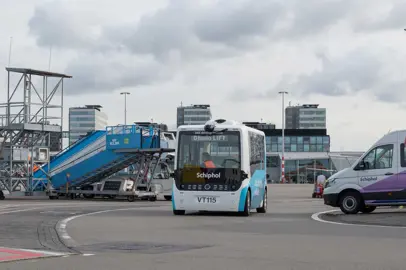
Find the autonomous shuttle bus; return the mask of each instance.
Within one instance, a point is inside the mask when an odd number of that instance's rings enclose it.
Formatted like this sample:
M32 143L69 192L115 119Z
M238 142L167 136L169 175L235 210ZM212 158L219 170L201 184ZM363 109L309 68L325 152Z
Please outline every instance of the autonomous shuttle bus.
M327 179L325 183L324 195L324 204L336 207L340 207L342 212L349 214L355 214L359 212L366 213L370 213L375 210L377 206L406 205L406 152L405 148L406 138L406 130L391 132L385 135L380 139L354 163L351 167L338 172Z
M256 209L260 213L265 213L267 209L266 155L265 142L265 136L263 132L233 121L220 120L209 120L205 125L180 126L177 131L177 142L172 201L174 215L183 215L187 211L212 211L239 212L245 216L249 216L252 209Z

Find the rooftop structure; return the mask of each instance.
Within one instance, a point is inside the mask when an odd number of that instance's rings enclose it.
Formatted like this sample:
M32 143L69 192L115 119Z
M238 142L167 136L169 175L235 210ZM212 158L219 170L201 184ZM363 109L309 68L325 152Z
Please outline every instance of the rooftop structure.
M244 122L241 124L243 124L250 127L262 130L271 130L276 128L275 124L268 123L254 122Z

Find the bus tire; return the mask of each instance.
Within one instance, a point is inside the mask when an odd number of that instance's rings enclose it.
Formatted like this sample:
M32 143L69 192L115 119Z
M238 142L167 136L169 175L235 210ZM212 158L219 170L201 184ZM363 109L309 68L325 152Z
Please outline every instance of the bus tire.
M4 200L5 198L4 194L2 190L0 190L0 200Z
M185 210L173 210L173 214L176 215L185 215Z
M260 213L266 213L267 211L267 189L265 189L264 195L263 202L261 207L257 208L257 212Z
M361 196L358 192L350 190L341 195L339 200L339 204L341 211L345 214L356 214L360 211L362 204L362 200Z
M247 191L247 195L246 197L244 211L242 213L243 216L250 216L251 212L251 194L250 190Z

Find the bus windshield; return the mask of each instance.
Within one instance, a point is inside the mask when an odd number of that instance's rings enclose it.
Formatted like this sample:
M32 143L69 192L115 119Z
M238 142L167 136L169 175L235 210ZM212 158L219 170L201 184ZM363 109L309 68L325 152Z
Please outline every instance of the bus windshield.
M177 165L178 177L175 178L178 185L188 185L192 189L198 189L203 188L207 184L214 184L213 188L228 189L228 185L234 185L241 181L241 161L240 133L237 131L229 131L209 133L200 131L185 131L179 133L178 160Z

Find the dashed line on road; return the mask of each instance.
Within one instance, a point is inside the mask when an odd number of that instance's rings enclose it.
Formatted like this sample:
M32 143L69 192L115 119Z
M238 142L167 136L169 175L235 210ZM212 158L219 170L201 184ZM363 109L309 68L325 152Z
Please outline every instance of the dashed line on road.
M392 226L382 225L362 224L347 223L341 222L331 221L325 220L320 217L321 215L335 212L339 212L339 210L330 210L326 211L319 212L312 214L311 218L316 221L324 223L339 225L356 226L362 227L381 228L393 228L406 229L406 226Z

